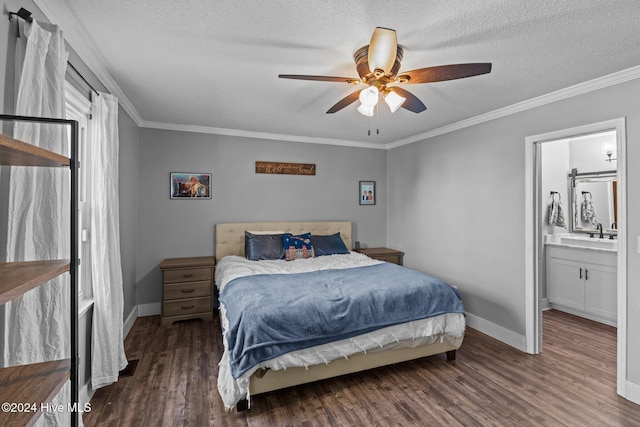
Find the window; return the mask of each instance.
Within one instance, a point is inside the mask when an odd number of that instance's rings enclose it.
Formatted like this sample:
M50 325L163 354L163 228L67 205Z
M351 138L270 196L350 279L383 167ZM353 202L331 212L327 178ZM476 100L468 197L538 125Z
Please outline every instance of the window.
M89 164L90 149L91 145L89 141L90 137L89 128L90 124L91 102L69 83L65 83L66 118L78 121L79 129L78 159L80 163L78 174L79 181L78 190L78 242L79 267L78 282L79 299L81 306L93 297L91 275L90 241L91 235L91 202L88 187L90 176L85 165Z

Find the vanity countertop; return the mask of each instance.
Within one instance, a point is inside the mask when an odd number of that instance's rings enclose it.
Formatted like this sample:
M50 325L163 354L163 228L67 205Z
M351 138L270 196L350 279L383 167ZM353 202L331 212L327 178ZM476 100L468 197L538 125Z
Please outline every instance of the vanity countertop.
M593 251L615 253L617 252L617 246L618 242L616 239L602 238L591 238L585 235L574 234L570 234L561 234L545 235L544 244L553 246L571 247Z

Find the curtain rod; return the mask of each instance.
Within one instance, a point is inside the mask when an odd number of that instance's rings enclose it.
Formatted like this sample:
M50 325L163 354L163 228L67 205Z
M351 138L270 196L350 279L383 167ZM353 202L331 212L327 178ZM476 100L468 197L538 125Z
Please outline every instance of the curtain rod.
M20 8L18 12L9 12L9 19L11 22L13 15L24 20L29 23L33 23L33 18L31 17L32 13L24 8ZM75 67L70 61L66 61L69 66L82 80L96 95L100 96L99 92L91 85L88 81ZM20 37L19 30L18 31L18 37Z
M100 96L100 94L87 80L74 66L70 61L67 61L68 66L75 72L90 89L98 96Z
M23 19L28 22L31 23L34 19L30 16L33 14L24 8L20 8L18 12L9 12L9 20L11 20L13 15Z

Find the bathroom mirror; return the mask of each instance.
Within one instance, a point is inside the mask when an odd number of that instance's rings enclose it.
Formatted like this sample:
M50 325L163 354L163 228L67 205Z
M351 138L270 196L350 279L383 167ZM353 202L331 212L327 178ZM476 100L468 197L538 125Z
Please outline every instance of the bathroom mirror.
M571 232L594 233L599 235L598 224L602 224L603 235L617 234L617 201L616 197L617 191L617 184L615 171L610 173L582 174L576 173L569 176L572 198L570 218Z

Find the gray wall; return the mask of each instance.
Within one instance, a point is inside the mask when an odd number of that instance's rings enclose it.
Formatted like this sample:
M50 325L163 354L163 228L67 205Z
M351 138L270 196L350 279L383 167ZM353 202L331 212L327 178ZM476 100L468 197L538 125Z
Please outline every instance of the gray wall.
M120 196L119 201L121 252L122 263L124 308L123 315L125 319L129 316L137 305L136 294L137 244L138 212L138 176L139 154L139 128L120 106L119 111L119 138L120 142L119 157L119 188Z
M525 335L524 264L524 193L525 137L621 117L627 117L627 157L628 229L623 231L627 238L628 260L628 380L640 385L640 286L640 257L635 238L640 235L640 168L634 167L640 163L640 79L632 81L430 139L422 142L389 150L387 160L388 188L388 245L404 250L406 265L441 276L461 288L467 311L521 335Z
M161 275L158 265L164 258L214 255L214 227L216 223L247 221L311 220L348 220L353 222L354 240L359 240L363 246L385 245L386 239L386 151L382 150L253 139L238 137L147 129L140 129L138 250L137 285L137 299L139 304L159 304L161 300ZM212 172L212 200L173 200L169 198L170 187L169 172ZM256 160L308 163L316 164L316 176L275 175L255 174ZM376 180L377 204L373 206L359 206L358 180Z

